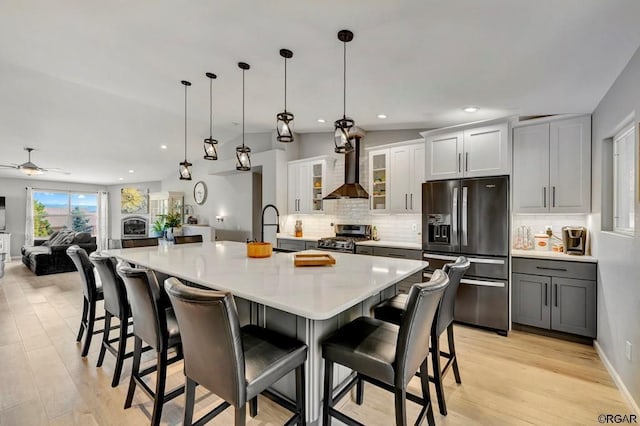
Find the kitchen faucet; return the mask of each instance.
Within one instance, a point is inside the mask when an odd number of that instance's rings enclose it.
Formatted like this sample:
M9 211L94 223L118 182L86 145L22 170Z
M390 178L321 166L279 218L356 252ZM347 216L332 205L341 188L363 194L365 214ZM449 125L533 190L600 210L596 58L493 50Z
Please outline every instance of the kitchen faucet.
M272 204L268 204L266 205L265 205L262 211L261 224L261 242L264 242L264 230L265 226L276 226L276 233L280 233L279 218L279 212L276 206ZM272 223L266 224L264 222L265 212L268 208L272 208L275 210L276 214L276 223Z

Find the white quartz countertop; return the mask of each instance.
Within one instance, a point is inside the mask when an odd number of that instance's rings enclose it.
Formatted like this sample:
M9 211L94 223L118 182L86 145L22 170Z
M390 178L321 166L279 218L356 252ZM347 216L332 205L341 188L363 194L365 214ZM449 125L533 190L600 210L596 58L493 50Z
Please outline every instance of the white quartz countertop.
M580 262L597 263L597 258L591 256L587 256L569 255L564 253L560 253L549 251L523 250L516 249L512 249L511 253L512 257L530 258L541 259L555 260L568 261Z
M269 258L255 259L246 257L246 243L222 241L201 243L107 250L103 252L132 263L214 289L229 291L236 296L313 320L329 319L428 266L427 262L412 260L338 253L330 253L336 260L336 265L319 267L295 267L293 263L294 253L275 253ZM309 250L308 252L328 253Z
M326 234L324 237L320 236L306 235L303 234L303 237L295 237L294 235L288 234L284 234L280 233L278 234L277 234L276 238L281 239L286 239L304 241L317 241L322 238L326 237Z
M405 242L401 242L382 240L375 241L373 240L369 240L367 241L357 242L356 245L367 246L381 247L398 248L413 249L418 250L422 250L422 244L420 243Z

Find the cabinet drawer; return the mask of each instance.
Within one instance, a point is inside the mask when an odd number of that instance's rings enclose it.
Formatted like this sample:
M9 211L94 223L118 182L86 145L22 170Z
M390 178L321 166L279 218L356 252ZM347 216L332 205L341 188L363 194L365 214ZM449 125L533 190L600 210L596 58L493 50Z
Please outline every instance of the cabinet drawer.
M277 241L279 250L280 249L294 251L302 251L306 249L305 242L306 241L300 241L284 239L278 239Z
M419 250L405 249L395 248L377 247L373 247L373 255L378 256L400 258L417 260L421 260L422 256L422 252Z
M371 255L373 255L373 247L364 246L360 246L356 245L356 254Z
M512 258L512 269L514 273L521 273L538 275L589 280L593 281L597 280L596 264L590 263L566 261L546 260L519 258Z
M317 241L307 241L305 244L305 249L309 250L310 249L317 249L318 245Z

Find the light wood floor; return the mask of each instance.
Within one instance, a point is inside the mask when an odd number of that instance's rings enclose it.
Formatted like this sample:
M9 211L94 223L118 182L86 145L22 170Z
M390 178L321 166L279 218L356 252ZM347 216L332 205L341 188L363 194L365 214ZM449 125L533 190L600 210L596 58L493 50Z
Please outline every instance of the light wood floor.
M100 337L95 336L87 359L80 358L80 346L75 339L81 313L81 286L78 272L36 277L17 260L7 265L4 278L0 279L0 425L149 425L152 404L142 392L137 392L133 408L123 410L131 361L126 361L121 382L117 388L110 388L114 359L108 353L102 368L95 368ZM599 413L625 413L629 410L592 347L514 331L506 338L490 332L459 326L455 331L463 385L456 385L452 373L445 378L445 390L449 413L447 417L440 416L435 405L437 425L509 425L532 424L543 425L596 424ZM368 425L390 425L394 423L392 395L367 384L364 406L357 406L350 397L345 397L339 408ZM260 399L260 415L248 421L248 425L282 424L290 413L265 399ZM181 396L165 405L162 424L180 424L184 401ZM196 409L201 415L218 402L216 397L200 389ZM182 362L170 367L169 387L183 383ZM232 424L233 412L227 410L210 424L223 425ZM418 412L417 405L408 402L409 420L412 424ZM411 391L419 394L419 384L414 380ZM435 403L435 392L432 386L432 399Z

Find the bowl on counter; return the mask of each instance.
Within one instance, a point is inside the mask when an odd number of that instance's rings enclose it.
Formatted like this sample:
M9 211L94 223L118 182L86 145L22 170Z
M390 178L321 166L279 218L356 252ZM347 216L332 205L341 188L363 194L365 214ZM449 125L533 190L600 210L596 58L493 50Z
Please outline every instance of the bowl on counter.
M248 242L247 245L247 256L251 258L264 258L272 256L273 249L272 244L268 242Z

